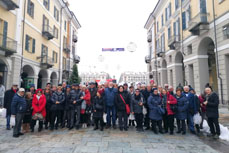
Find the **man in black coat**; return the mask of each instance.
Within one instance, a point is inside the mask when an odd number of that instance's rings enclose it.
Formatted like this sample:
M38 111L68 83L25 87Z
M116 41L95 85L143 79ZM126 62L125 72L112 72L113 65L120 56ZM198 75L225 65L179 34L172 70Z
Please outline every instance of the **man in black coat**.
M216 139L218 139L220 134L220 129L218 120L219 116L218 107L219 103L219 99L218 95L214 92L211 91L213 90L209 87L205 88L206 97L206 101L204 103L206 106L206 115L208 119L208 124L210 128L211 133L212 134L208 136L211 136Z
M9 130L10 130L10 126L11 110L11 106L12 100L14 96L18 89L18 85L17 84L13 84L12 88L6 91L4 97L4 107L7 111L6 118L7 122L6 129Z
M93 105L94 105L94 103L96 96L98 88L97 90L96 85L94 82L91 82L90 85L89 90L91 97L91 106L89 106L89 110L91 110ZM94 120L91 120L91 114L88 114L89 118L88 116L88 121L87 125L90 126L91 123L93 126L94 122L93 124Z
M152 96L152 89L150 84L148 85L147 86L146 91L145 89L143 93L142 93L144 97L144 99L146 102L144 105L145 109L146 107L147 112L145 116L145 121L144 125L146 128L146 130L149 130L150 129L150 125L149 112L149 108L147 103L148 99L150 96L151 94Z

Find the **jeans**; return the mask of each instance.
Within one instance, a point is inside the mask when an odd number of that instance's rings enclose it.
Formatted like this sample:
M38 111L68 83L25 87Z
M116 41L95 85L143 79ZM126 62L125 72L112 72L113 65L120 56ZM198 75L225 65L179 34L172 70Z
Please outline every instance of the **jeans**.
M7 115L6 117L7 123L6 127L9 128L10 128L10 121L11 115Z
M15 125L13 131L13 135L18 135L20 133L21 129L22 122L24 115L24 113L17 113L15 117Z
M116 120L116 111L115 106L107 106L107 110L106 108L107 114L107 125L110 126L111 126L111 112L112 114L112 123L114 127Z
M189 112L188 115L188 126L190 131L194 132L195 131L194 127L193 114L192 116Z

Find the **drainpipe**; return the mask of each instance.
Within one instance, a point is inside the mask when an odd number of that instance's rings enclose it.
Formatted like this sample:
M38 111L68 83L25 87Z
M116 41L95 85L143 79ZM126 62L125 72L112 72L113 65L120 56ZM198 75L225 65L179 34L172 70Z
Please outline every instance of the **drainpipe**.
M62 59L62 52L63 48L60 46L63 46L62 39L62 22L63 10L66 6L62 7L61 6L60 17L60 45L59 49L60 47L59 52L59 74L58 83L61 83L62 72L61 71L62 65L62 61L61 63Z
M24 57L23 59L24 49L24 39L25 35L24 37L25 29L25 20L26 6L26 0L24 0L24 10L23 14L24 12L23 16L23 20L22 35L22 47L21 60L21 64L20 75L19 79L20 78L19 82L21 82L21 75L23 72L23 61Z
M216 57L217 72L218 79L220 80L220 88L221 94L220 94L222 102L222 104L224 104L223 93L223 83L222 79L220 75L219 68L219 57L218 52L217 37L216 27L215 14L215 7L214 0L212 0L213 10L213 14L214 28L215 45L216 51L216 55L215 59Z

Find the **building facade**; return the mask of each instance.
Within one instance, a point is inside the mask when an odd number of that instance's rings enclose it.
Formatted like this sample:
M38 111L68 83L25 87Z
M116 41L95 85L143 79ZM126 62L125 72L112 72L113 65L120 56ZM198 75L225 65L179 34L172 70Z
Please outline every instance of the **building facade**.
M137 72L139 73L131 72L125 72L121 74L119 81L119 83L142 83L146 84L149 83L149 74L146 72Z
M97 73L93 73L87 72L89 73L82 73L80 74L81 82L82 83L87 83L91 82L100 81L101 83L105 83L108 79L111 79L111 77L108 73L104 72Z
M6 53L0 55L0 75L2 82L7 88L11 87L12 83L16 83L25 88L28 88L30 84L35 84L35 88L44 88L47 82L50 82L56 85L61 82L67 80L71 72L71 68L74 63L79 63L80 59L76 52L76 46L78 30L81 26L74 14L69 8L69 3L65 0L0 0L0 20L4 23L0 25L0 29L4 29L0 33L0 35L3 35L3 40L7 38L7 41L0 41L2 43L1 52Z
M220 98L224 103L228 103L229 99L229 44L229 8L228 10L229 0L162 0L159 1L153 11L150 15L145 25L145 29L147 29L149 46L152 46L146 59L147 64L151 69L147 70L155 75L152 76L157 80L157 84L163 85L167 83L175 87L179 84L184 85L190 85L196 89L197 93L203 92L206 84L209 83L220 96ZM153 56L150 57L151 53Z

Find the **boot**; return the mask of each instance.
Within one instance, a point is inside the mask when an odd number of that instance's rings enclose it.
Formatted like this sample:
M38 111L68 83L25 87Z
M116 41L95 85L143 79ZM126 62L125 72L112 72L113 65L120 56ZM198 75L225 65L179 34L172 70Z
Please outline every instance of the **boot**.
M132 126L135 126L135 120L132 120Z
M26 133L26 124L23 124L22 127L23 131L22 129L22 133Z
M129 128L131 125L132 120L129 120Z

